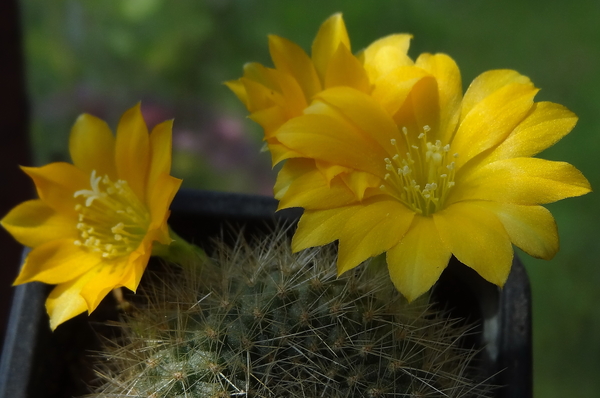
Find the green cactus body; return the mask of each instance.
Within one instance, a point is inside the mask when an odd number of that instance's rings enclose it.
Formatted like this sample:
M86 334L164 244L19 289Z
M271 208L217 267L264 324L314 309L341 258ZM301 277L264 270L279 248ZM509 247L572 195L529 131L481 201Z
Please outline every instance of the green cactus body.
M335 251L332 247L314 248L293 255L283 230L268 238L250 245L241 239L231 248L220 244L210 263L196 266L187 265L182 273L146 280L146 290L150 303L125 319L123 340L108 347L99 373L106 380L95 396L102 397L342 397L470 397L489 396L489 387L473 380L470 367L475 351L461 348L459 343L468 330L466 326L423 303L409 304L397 293L385 272L378 272L378 265L366 264L337 278L335 267Z

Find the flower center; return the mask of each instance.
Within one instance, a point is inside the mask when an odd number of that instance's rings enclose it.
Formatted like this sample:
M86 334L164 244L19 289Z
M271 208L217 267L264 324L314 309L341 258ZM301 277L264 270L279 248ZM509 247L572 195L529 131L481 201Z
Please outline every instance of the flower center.
M139 246L146 234L150 221L150 214L146 208L124 180L111 181L108 176L97 177L95 169L90 175L91 190L80 190L74 193L74 198L81 197L85 198L85 203L75 205L75 210L80 214L77 226L81 239L75 240L74 244L88 249L99 254L104 258L111 259L129 254Z
M450 189L454 186L455 162L451 159L456 158L458 154L449 155L450 145L444 145L438 140L433 143L427 140L427 134L430 130L429 126L425 125L422 132L415 139L410 135L406 127L402 127L402 134L408 151L402 155L395 138L391 140L391 144L395 149L396 154L391 158L384 158L387 172L380 188L419 214L427 216L441 209Z

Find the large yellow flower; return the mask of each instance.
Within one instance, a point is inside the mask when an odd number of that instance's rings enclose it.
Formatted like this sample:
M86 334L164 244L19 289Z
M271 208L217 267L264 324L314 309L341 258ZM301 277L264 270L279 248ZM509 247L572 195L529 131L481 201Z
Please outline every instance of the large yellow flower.
M294 251L339 240L338 272L343 273L368 258L385 252L390 275L398 290L411 300L426 292L435 282L453 255L491 282L501 286L505 283L512 263L513 244L535 257L551 259L558 249L558 237L553 217L541 204L587 193L591 188L584 176L570 164L531 157L555 143L574 127L577 117L559 104L533 101L537 90L527 77L510 70L489 71L476 78L463 96L460 72L454 61L445 54L423 54L414 62L404 54L407 46L399 46L397 36L390 36L373 43L358 57L369 79L370 90L361 90L353 85L337 85L313 94L311 102L300 115L289 119L275 130L277 141L288 151L273 157L275 162L288 159L279 174L275 189L281 208L301 207L305 209L293 241Z
M150 136L138 105L122 115L115 138L105 122L86 113L78 118L71 132L69 147L73 164L58 162L37 168L22 167L35 183L40 198L21 203L2 219L1 224L21 243L32 248L15 283L19 284L35 281L56 284L46 303L52 329L67 320L85 311L92 312L107 293L115 287L124 286L135 291L149 259L154 240L166 245L171 242L166 221L169 215L169 206L180 185L180 180L170 176L171 156L172 120L155 126Z

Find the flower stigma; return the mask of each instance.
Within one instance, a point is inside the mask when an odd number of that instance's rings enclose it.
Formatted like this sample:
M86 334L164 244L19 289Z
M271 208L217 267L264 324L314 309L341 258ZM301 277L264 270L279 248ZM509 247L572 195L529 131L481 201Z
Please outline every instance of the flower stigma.
M387 172L384 177L384 181L380 188L384 191L398 200L417 213L426 216L430 215L441 209L450 189L454 186L455 166L454 158L458 157L457 153L450 155L450 144L443 145L439 139L433 142L427 140L427 133L432 129L426 124L415 140L406 127L402 128L402 135L404 139L406 150L401 150L396 139L391 139L391 144L394 148L395 153L393 157L384 159Z
M76 204L75 209L79 214L77 227L81 239L74 240L74 244L95 252L107 259L111 259L129 254L138 247L146 235L150 222L150 213L131 189L126 181L120 180L114 182L107 176L99 177L93 169L90 179L91 189L81 190L74 192L74 198L82 197L85 199L84 204Z

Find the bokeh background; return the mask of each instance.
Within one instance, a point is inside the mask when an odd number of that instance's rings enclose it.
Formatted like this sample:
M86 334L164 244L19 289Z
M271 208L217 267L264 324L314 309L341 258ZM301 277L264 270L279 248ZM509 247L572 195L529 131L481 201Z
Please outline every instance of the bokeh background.
M542 90L536 99L562 103L579 115L580 121L574 131L557 145L541 154L543 158L568 161L583 171L595 188L600 187L598 167L600 144L600 2L593 0L562 1L472 0L283 1L279 0L120 0L91 1L61 0L21 0L21 6L27 85L31 109L31 139L35 165L69 158L66 152L69 129L79 113L88 112L102 118L115 128L121 114L140 100L148 125L175 118L173 175L184 179L185 187L270 195L275 174L271 169L269 155L261 152L261 130L245 117L247 112L222 82L240 77L243 63L254 60L270 66L266 35L273 33L291 39L308 50L320 23L334 12L343 12L355 52L383 35L405 31L414 34L410 52L413 57L422 52L446 52L460 64L465 88L476 75L489 69L510 68L529 76ZM538 261L521 254L531 278L534 308L535 397L600 397L600 244L600 209L596 194L592 194L550 205L560 228L562 250L551 262Z

